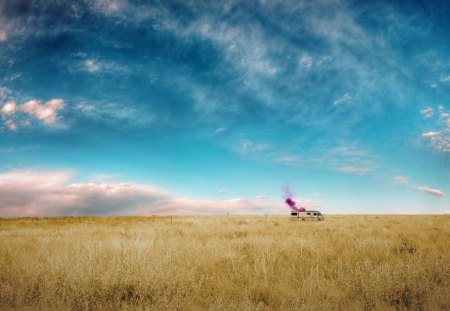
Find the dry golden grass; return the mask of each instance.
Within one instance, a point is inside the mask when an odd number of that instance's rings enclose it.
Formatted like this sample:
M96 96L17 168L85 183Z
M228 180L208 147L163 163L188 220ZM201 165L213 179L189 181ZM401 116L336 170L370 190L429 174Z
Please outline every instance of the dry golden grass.
M203 216L197 217L51 218L47 219L0 219L0 309L40 310L200 310L392 310L413 309L422 310L450 310L450 216L332 216L321 222L292 222L285 216Z

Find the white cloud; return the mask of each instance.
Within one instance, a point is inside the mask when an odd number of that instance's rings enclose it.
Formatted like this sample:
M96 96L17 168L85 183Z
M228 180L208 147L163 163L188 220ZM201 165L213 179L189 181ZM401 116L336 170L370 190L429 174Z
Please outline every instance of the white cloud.
M52 124L56 122L58 115L56 113L64 107L64 101L61 99L52 99L43 104L36 100L32 100L25 103L19 106L19 110L24 112L38 119L46 124Z
M220 189L216 192L219 194L227 194L229 191L226 189Z
M61 99L52 99L43 104L36 100L30 100L18 106L12 99L3 105L0 111L3 121L9 130L13 131L18 130L17 123L20 123L24 126L28 126L31 124L30 117L38 120L47 125L54 125L58 119L58 112L64 108L64 101Z
M423 192L434 196L438 196L439 197L444 196L444 192L440 190L431 188L426 186L421 186L417 187L417 189Z
M3 42L7 40L7 35L5 31L0 31L0 42Z
M338 106L346 102L347 102L353 98L348 94L344 94L343 96L335 100L334 99L333 106Z
M300 68L305 69L309 69L311 68L313 64L313 60L311 56L309 54L305 53L303 54L302 54L299 60Z
M434 115L434 111L433 108L429 107L425 107L427 108L422 109L420 112L424 119L426 119L430 118Z
M445 110L443 104L438 106L439 117L436 122L435 127L439 130L424 132L421 136L428 141L429 145L430 146L437 151L445 153L450 153L450 121L449 114ZM429 112L430 111L426 111L425 114ZM420 112L422 113L424 110Z
M429 86L432 88L437 88L438 85L435 83L434 83Z
M440 135L440 133L438 132L428 131L430 132L422 133L422 137L435 137Z
M100 69L100 64L96 63L95 61L91 59L88 59L84 61L84 63L85 69L89 72L94 73L99 71Z
M17 109L17 106L15 102L11 100L10 99L1 109L1 115L5 117L15 113Z
M449 76L444 77L440 80L443 82L450 82L450 74Z
M441 121L444 119L447 119L445 120L444 121L444 122L448 122L447 118L450 117L450 114L446 112L444 106L442 105L438 105L438 110Z
M446 153L450 153L450 136L446 136L440 135L438 136L434 136L429 139L430 143L433 147L436 150L440 152Z
M120 215L185 214L238 213L278 213L285 210L281 204L268 202L262 197L254 199L238 198L226 200L202 200L183 197L179 197L161 188L149 185L132 183L84 183L70 184L72 173L65 171L58 171L54 172L29 170L27 171L13 171L0 173L0 217L39 216L78 215Z

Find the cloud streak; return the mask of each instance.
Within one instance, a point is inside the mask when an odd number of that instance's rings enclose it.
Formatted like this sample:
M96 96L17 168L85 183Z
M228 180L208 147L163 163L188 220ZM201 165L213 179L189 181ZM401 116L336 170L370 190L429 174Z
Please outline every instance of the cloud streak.
M336 171L347 174L366 175L376 170L378 165L376 156L364 149L358 149L351 146L342 146L339 147L316 152L314 156L310 156L304 155L300 156L294 155L287 155L275 157L272 162L280 163L289 166L298 167L306 166L309 167L324 167Z
M335 100L334 99L333 106L338 106L344 104L344 103L349 101L353 98L348 94L344 94L343 96Z
M393 179L395 184L404 186L418 190L426 194L438 197L442 197L446 194L443 191L426 186L421 186L415 185L411 183L410 182L409 178L405 176L395 176Z
M431 188L426 186L419 186L421 187L417 187L417 189L423 192L431 195L440 197L444 196L444 192L440 190Z

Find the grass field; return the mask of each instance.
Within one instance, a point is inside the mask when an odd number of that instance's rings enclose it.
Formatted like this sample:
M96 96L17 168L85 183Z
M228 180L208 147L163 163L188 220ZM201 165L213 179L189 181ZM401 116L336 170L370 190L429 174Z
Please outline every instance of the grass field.
M373 310L450 310L450 216L329 216L322 222L305 222L291 221L285 216L225 216L165 217L0 219L0 309L5 310L162 310Z

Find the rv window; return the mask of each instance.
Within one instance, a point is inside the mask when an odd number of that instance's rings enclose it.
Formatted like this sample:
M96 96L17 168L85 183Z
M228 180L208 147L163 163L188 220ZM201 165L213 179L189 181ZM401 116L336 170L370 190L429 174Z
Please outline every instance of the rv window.
M314 213L314 216L318 215L316 214L318 213Z
M311 215L311 213L307 213L307 215Z
M292 211L291 216L297 216L297 213L293 212Z

